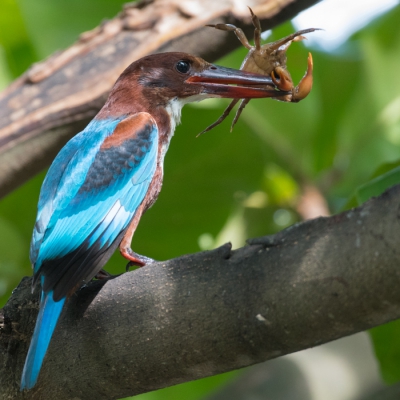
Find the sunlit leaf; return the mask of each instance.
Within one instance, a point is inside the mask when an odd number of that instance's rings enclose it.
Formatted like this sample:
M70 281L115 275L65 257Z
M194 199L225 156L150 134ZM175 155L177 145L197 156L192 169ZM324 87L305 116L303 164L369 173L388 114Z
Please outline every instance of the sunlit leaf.
M0 90L4 89L9 83L12 79L12 75L7 62L6 53L2 45L0 43Z
M267 194L271 202L278 205L290 205L294 204L295 200L299 193L299 189L298 185L291 175L275 164L270 163L266 166L264 174L264 187Z

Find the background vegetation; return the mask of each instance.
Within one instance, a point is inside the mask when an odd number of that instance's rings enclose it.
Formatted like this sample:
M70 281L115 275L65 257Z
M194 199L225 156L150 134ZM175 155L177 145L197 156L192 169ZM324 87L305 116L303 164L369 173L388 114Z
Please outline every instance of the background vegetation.
M287 104L269 100L251 101L232 133L229 132L230 118L217 128L196 139L196 134L219 117L228 102L215 100L185 107L181 125L177 130L166 159L164 187L157 203L143 218L133 241L133 248L140 253L161 260L213 247L230 240L236 247L243 245L246 238L276 232L301 219L298 206L305 184L315 188L324 196L331 213L336 213L382 192L384 188L400 181L400 32L398 28L400 9L399 5L358 32L333 54L314 49L315 81L311 95L300 104ZM71 44L79 34L96 26L102 19L114 16L121 8L123 0L36 0L0 0L0 89L4 87L33 63ZM0 305L4 304L13 289L23 276L31 274L28 252L40 186L45 174L44 172L0 201ZM395 322L373 330L372 336L386 382L393 383L400 379L400 324ZM233 376L235 372L135 397L140 400L173 399L199 399ZM296 83L306 69L307 51L302 43L296 43L288 51L288 65ZM240 49L217 63L238 68L246 53L246 49ZM121 273L125 267L123 259L117 253L106 267L111 273ZM271 41L293 32L294 28L288 23L274 30Z

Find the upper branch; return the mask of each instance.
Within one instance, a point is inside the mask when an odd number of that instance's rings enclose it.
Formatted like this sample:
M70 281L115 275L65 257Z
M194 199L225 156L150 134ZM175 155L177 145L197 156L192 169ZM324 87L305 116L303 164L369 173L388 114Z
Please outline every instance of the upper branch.
M375 326L400 317L400 248L397 241L400 236L400 186L396 186L378 198L372 199L359 208L328 218L320 218L295 225L275 236L253 241L251 245L232 252L228 244L218 249L150 265L106 282L94 282L82 289L70 300L55 332L36 387L24 397L18 390L18 383L36 316L31 309L38 307L34 296L30 294L30 278L23 281L4 309L0 323L0 376L1 398L58 399L85 398L108 399L125 397L235 369L310 347Z
M133 61L151 53L182 50L202 57L209 61L214 61L240 45L235 35L218 33L203 25L217 22L232 23L243 28L247 33L253 29L246 4L231 0L194 0L187 2L168 0L156 0L126 5L121 14L89 32L82 34L77 42L66 50L31 68L0 95L0 198L48 165L65 142L84 127L102 106L113 84L122 71ZM292 17L319 0L248 0L248 4L261 19L266 30Z

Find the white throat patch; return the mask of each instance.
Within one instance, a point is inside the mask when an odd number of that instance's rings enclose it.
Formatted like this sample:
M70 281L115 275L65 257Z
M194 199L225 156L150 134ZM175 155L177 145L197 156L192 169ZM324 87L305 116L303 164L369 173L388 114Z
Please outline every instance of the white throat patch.
M205 99L212 97L204 93L199 93L201 94L185 97L187 98L180 99L176 97L170 100L167 104L165 108L170 117L171 121L171 136L173 135L176 127L180 122L181 118L181 114L182 108L185 104L192 102L198 102Z
M180 100L177 96L169 101L166 106L165 109L170 117L171 128L170 132L168 136L169 140L164 144L161 150L161 160L163 161L165 154L168 149L170 140L174 134L175 129L177 125L181 122L181 115L182 107L186 104L190 102L195 102L200 101L209 97L208 95L202 93L197 95L187 97Z
M185 103L185 102L180 99L176 97L174 98L168 102L165 108L170 117L171 125L171 129L170 136L173 136L176 126L180 123L181 119L181 114L182 108Z
M175 97L168 102L165 108L170 118L170 131L166 138L168 138L163 144L161 148L161 155L160 153L161 161L161 168L163 168L164 157L168 149L170 142L175 130L176 126L180 123L181 119L181 114L182 108L185 103L179 99L180 98Z

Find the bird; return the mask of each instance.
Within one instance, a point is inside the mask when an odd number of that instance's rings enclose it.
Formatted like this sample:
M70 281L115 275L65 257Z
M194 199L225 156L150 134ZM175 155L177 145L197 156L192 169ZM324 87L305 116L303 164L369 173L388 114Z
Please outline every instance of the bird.
M286 93L277 89L269 76L264 76L211 64L201 58L182 52L172 52L149 55L134 62L125 69L114 85L103 107L86 128L71 139L60 151L51 165L41 187L30 249L30 258L33 270L33 289L39 284L41 289L39 312L21 378L20 390L28 390L35 386L57 322L67 301L80 287L98 274L118 247L121 255L134 265L141 266L151 263L152 259L135 253L131 248L132 237L143 213L154 204L161 189L163 176L163 161L176 126L180 121L182 107L187 103L213 97L232 98L254 98L275 97Z

